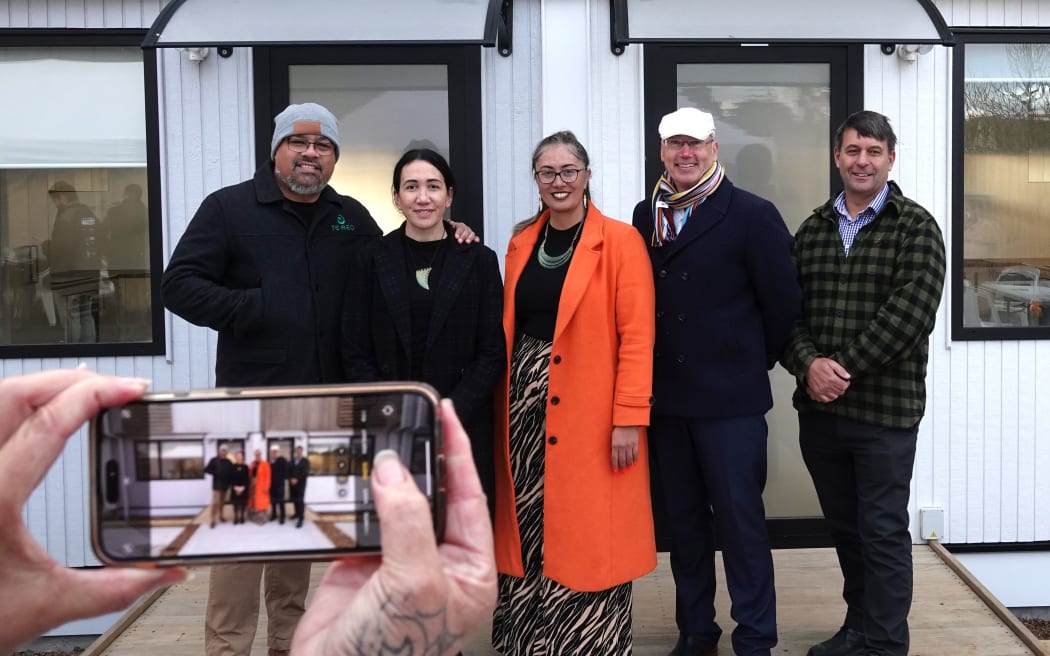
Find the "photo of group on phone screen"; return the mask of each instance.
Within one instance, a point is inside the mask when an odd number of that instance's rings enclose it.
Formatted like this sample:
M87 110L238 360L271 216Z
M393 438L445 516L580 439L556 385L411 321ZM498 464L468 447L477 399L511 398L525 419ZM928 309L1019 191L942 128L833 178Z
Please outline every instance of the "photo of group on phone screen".
M411 392L377 392L365 394L135 403L109 411L99 418L96 453L98 540L105 554L113 560L206 558L245 555L377 550L381 534L370 494L369 477L373 456L382 449L394 449L408 466L421 490L433 500L434 476L434 406L426 396Z

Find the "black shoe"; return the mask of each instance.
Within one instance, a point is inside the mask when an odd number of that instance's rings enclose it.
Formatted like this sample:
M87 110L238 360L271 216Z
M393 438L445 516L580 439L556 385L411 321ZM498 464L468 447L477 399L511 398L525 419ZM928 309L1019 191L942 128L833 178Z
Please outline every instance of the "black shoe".
M807 653L807 656L864 656L866 639L864 634L844 626L834 636L827 640L812 646Z
M283 518L282 517L279 521L279 524L283 525L285 523L285 519Z
M701 642L699 638L680 634L676 645L673 650L669 653L669 656L718 656L717 643L713 644L706 642Z

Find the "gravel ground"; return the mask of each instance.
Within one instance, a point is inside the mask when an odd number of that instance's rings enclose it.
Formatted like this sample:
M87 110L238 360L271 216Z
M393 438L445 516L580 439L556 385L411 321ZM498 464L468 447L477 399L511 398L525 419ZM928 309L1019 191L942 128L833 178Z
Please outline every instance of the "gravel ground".
M1021 618L1022 623L1038 638L1041 640L1050 640L1050 619L1029 619Z

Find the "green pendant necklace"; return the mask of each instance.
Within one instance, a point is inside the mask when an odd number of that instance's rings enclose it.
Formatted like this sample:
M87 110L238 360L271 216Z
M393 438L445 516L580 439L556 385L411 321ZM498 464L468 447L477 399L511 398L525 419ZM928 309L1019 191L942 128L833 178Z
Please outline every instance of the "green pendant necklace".
M544 238L537 252L537 259L540 266L548 270L558 268L564 265L571 259L577 239L581 232L584 220L581 218L576 231L566 251L560 255L552 257L547 253L545 248L550 226L550 219L545 227Z

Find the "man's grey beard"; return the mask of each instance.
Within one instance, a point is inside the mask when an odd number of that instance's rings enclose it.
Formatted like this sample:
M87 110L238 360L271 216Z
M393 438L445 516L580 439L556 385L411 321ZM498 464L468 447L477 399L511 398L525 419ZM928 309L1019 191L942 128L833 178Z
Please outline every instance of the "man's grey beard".
M327 186L327 182L322 180L315 184L311 185L304 185L293 180L291 176L287 176L279 172L275 172L276 176L280 180L292 191L297 194L308 196L318 194Z

